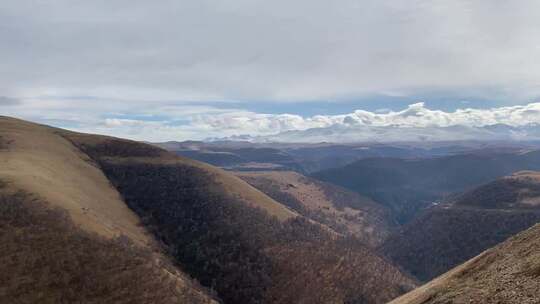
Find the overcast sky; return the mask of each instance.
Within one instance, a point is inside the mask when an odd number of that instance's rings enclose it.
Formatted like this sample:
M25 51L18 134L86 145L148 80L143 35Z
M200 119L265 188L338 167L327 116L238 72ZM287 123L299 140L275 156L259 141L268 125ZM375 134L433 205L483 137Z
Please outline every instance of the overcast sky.
M487 109L529 104L540 100L540 1L530 0L511 1L409 0L374 1L346 0L196 0L190 1L84 0L2 0L0 4L0 113L83 131L96 132L147 140L170 140L199 139L215 135L258 134L313 126L299 121L312 121L318 117L344 117L358 109L376 114L401 111L418 102L424 102L422 107L453 113L458 109L473 108Z

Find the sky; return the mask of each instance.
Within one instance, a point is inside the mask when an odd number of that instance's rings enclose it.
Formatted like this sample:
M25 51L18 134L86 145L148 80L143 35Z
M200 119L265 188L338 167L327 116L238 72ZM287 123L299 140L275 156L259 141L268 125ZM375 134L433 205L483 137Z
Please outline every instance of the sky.
M355 122L422 127L428 125L470 125L539 123L540 77L540 2L533 0L508 1L498 0L363 0L273 0L174 0L153 1L133 0L2 0L0 4L0 114L18 117L69 129L151 141L199 139L245 134L260 135ZM397 113L410 112L412 107L419 118L403 121Z

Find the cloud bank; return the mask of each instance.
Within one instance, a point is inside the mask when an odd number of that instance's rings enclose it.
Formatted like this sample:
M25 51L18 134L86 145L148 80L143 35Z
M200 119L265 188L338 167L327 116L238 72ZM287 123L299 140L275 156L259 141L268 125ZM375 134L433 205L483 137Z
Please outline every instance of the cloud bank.
M250 113L229 113L211 116L199 116L193 120L193 125L211 128L217 130L234 130L240 134L274 134L289 131L305 130L315 128L340 127L344 128L361 126L368 127L417 128L460 126L471 127L483 127L493 125L502 124L515 127L540 124L540 103L532 103L526 105L485 109L459 109L453 112L446 112L439 110L432 110L425 107L424 103L420 102L411 105L401 111L390 111L386 113L381 113L358 110L350 114L328 116L320 115L304 118L300 116L287 114L277 115Z
M353 140L355 133L378 134L396 127L414 129L464 127L477 129L500 123L519 128L538 122L538 104L510 107L540 99L540 32L540 1L445 0L437 1L413 0L294 0L201 0L195 1L173 0L156 1L136 0L59 0L43 1L0 1L0 97L0 114L15 116L71 129L155 141L194 139L240 135L265 136L311 130L349 130ZM362 102L379 95L404 102L458 96L455 102L474 99L505 107L486 109L463 109L447 112L431 109L418 102L401 111L387 104L381 106L395 111L358 111L341 115L329 115L327 111L315 109L309 112L322 114L308 117L305 113L318 102L335 105L358 100L356 106L338 111L345 113L354 108L367 109ZM285 106L294 104L301 115L268 113L292 113ZM273 107L263 111L255 106L260 102Z
M0 110L4 115L8 115L83 132L96 133L147 141L194 140L201 140L209 138L234 138L270 141L338 141L342 142L359 141L384 141L399 140L400 136L408 132L408 140L438 140L495 139L527 140L536 139L533 129L540 125L540 103L531 103L524 105L496 107L484 109L474 108L460 108L453 111L446 111L430 109L422 102L413 103L401 110L393 111L385 109L373 111L357 110L347 114L303 116L291 114L271 114L248 111L236 107L227 108L204 105L184 105L173 102L163 103L132 102L133 109L126 109L126 101L122 99L100 100L92 98L69 99L65 100L56 98L14 99L8 97L0 99Z

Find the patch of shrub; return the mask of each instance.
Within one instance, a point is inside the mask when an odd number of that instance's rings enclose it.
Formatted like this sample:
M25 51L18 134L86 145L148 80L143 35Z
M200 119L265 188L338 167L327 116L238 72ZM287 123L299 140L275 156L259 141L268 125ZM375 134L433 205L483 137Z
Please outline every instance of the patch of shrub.
M132 245L126 238L108 239L84 231L74 225L66 212L59 209L52 209L46 204L23 192L12 193L0 192L0 303L159 303L207 303L206 299L188 284L181 288L171 276L162 270L161 266L156 265L152 251Z
M9 140L6 138L2 136L0 136L0 150L7 150L9 147L13 142L13 140Z

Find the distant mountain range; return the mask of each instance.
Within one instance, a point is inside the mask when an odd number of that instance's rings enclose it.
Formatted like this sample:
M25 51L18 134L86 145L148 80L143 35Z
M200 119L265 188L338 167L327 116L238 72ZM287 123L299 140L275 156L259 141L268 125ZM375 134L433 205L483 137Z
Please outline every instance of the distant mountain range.
M387 206L394 211L399 221L403 223L415 217L419 211L456 193L468 190L499 177L523 170L540 170L540 150L495 150L487 149L440 157L410 159L394 158L367 158L354 162L343 167L325 170L314 173L312 177L344 187L370 197L376 201Z
M381 143L396 142L426 142L449 141L465 141L469 140L482 141L540 141L540 124L529 124L521 126L512 126L504 124L497 124L482 126L466 126L462 125L442 126L409 126L397 125L379 126L335 124L327 127L313 128L302 130L287 131L272 135L254 136L244 135L221 138L210 138L205 141L221 141L225 140L236 141L245 141L262 143L267 142L296 143L319 143L323 142L344 143L377 142Z
M256 170L291 170L306 174L326 169L341 167L359 160L369 158L395 158L408 159L440 157L459 154L514 153L519 153L540 148L540 142L510 141L487 141L411 142L400 142L378 143L371 142L338 144L334 143L259 143L244 141L229 141L225 140L212 142L196 141L189 141L179 142L173 141L153 144L177 154L231 170L247 171Z

